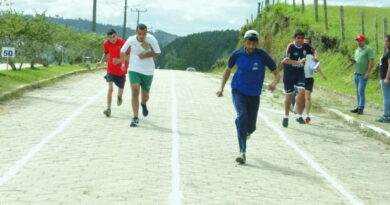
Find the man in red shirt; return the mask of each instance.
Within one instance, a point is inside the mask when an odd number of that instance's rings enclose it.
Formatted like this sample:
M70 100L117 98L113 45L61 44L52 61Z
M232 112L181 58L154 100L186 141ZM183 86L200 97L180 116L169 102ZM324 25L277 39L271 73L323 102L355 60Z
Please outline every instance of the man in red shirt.
M107 109L103 112L107 117L111 117L111 107L113 88L113 82L118 87L118 91L117 104L119 107L122 103L122 99L123 91L126 79L126 75L128 66L128 60L125 61L125 66L123 69L121 64L120 55L120 51L125 42L122 38L118 38L117 32L112 29L107 33L107 40L103 42L104 48L104 52L102 57L100 61L96 65L97 68L101 66L108 56L109 56L107 68L107 73L104 77L108 84L107 105ZM128 49L127 56L130 52Z

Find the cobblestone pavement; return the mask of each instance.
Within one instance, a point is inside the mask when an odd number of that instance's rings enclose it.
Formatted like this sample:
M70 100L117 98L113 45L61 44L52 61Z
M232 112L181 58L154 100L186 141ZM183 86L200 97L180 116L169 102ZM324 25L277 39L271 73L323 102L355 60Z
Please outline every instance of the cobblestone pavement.
M238 149L234 121L235 115L229 91L225 90L225 97L219 98L214 96L220 82L202 73L156 70L149 105L150 115L146 118L140 116L140 126L136 128L129 127L131 115L130 108L130 90L128 84L125 89L124 104L117 108L115 96L113 102L112 117L106 118L102 113L106 106L106 87L102 72L74 76L52 85L26 93L22 98L0 105L0 204L40 204L233 204L387 204L390 200L390 146L370 138L324 113L315 113L311 123L306 125L300 125L290 118L290 127L286 129L281 126L282 117L281 96L266 91L262 94L257 130L248 141L247 164L242 166L234 162Z

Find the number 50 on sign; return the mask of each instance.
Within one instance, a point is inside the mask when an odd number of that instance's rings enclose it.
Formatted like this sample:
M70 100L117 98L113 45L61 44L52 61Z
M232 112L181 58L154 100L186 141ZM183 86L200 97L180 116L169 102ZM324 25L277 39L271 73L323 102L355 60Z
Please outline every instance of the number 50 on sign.
M15 58L15 48L13 47L2 47L2 57L9 58Z

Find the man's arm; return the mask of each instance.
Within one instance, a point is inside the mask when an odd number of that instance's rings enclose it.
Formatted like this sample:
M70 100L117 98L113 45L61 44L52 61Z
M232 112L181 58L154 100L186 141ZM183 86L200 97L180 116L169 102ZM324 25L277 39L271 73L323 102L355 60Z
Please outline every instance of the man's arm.
M282 63L287 64L293 65L296 64L301 64L305 62L306 60L305 58L298 61L294 60L291 60L289 56L290 56L290 51L292 44L289 44L286 50L286 55L284 56L286 56L282 61Z
M142 53L138 55L140 59L143 59L153 57L158 56L161 54L159 53L150 52L148 53Z
M130 46L131 41L130 38L132 37L129 37L126 41L124 45L122 47L120 51L120 58L122 65L123 67L126 59L126 53L128 49Z
M108 54L104 52L100 61L96 63L96 68L98 68L102 65L105 60L106 62L106 60L108 56Z
M220 88L217 92L217 94L216 92L217 97L222 97L223 95L223 93L225 85L229 78L231 73L231 69L227 67L224 72L223 75L221 84Z
M388 60L388 68L386 76L384 80L384 83L387 85L389 85L390 83L389 84L390 78L390 60Z
M370 59L369 61L368 70L367 68L367 73L365 74L365 78L368 79L369 77L374 64L374 59Z
M278 71L277 70L276 68L274 71L271 72L274 74L274 80L270 85L269 83L268 88L272 93L276 88L276 86L279 82L281 78L281 77Z

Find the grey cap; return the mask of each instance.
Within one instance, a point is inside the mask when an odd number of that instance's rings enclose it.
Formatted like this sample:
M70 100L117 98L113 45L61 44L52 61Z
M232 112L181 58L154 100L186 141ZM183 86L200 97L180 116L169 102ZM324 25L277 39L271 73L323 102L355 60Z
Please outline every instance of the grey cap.
M259 33L257 31L253 30L249 30L245 32L244 37L245 39L249 39L249 37L251 41L253 38L253 40L257 39L257 41L260 37Z

